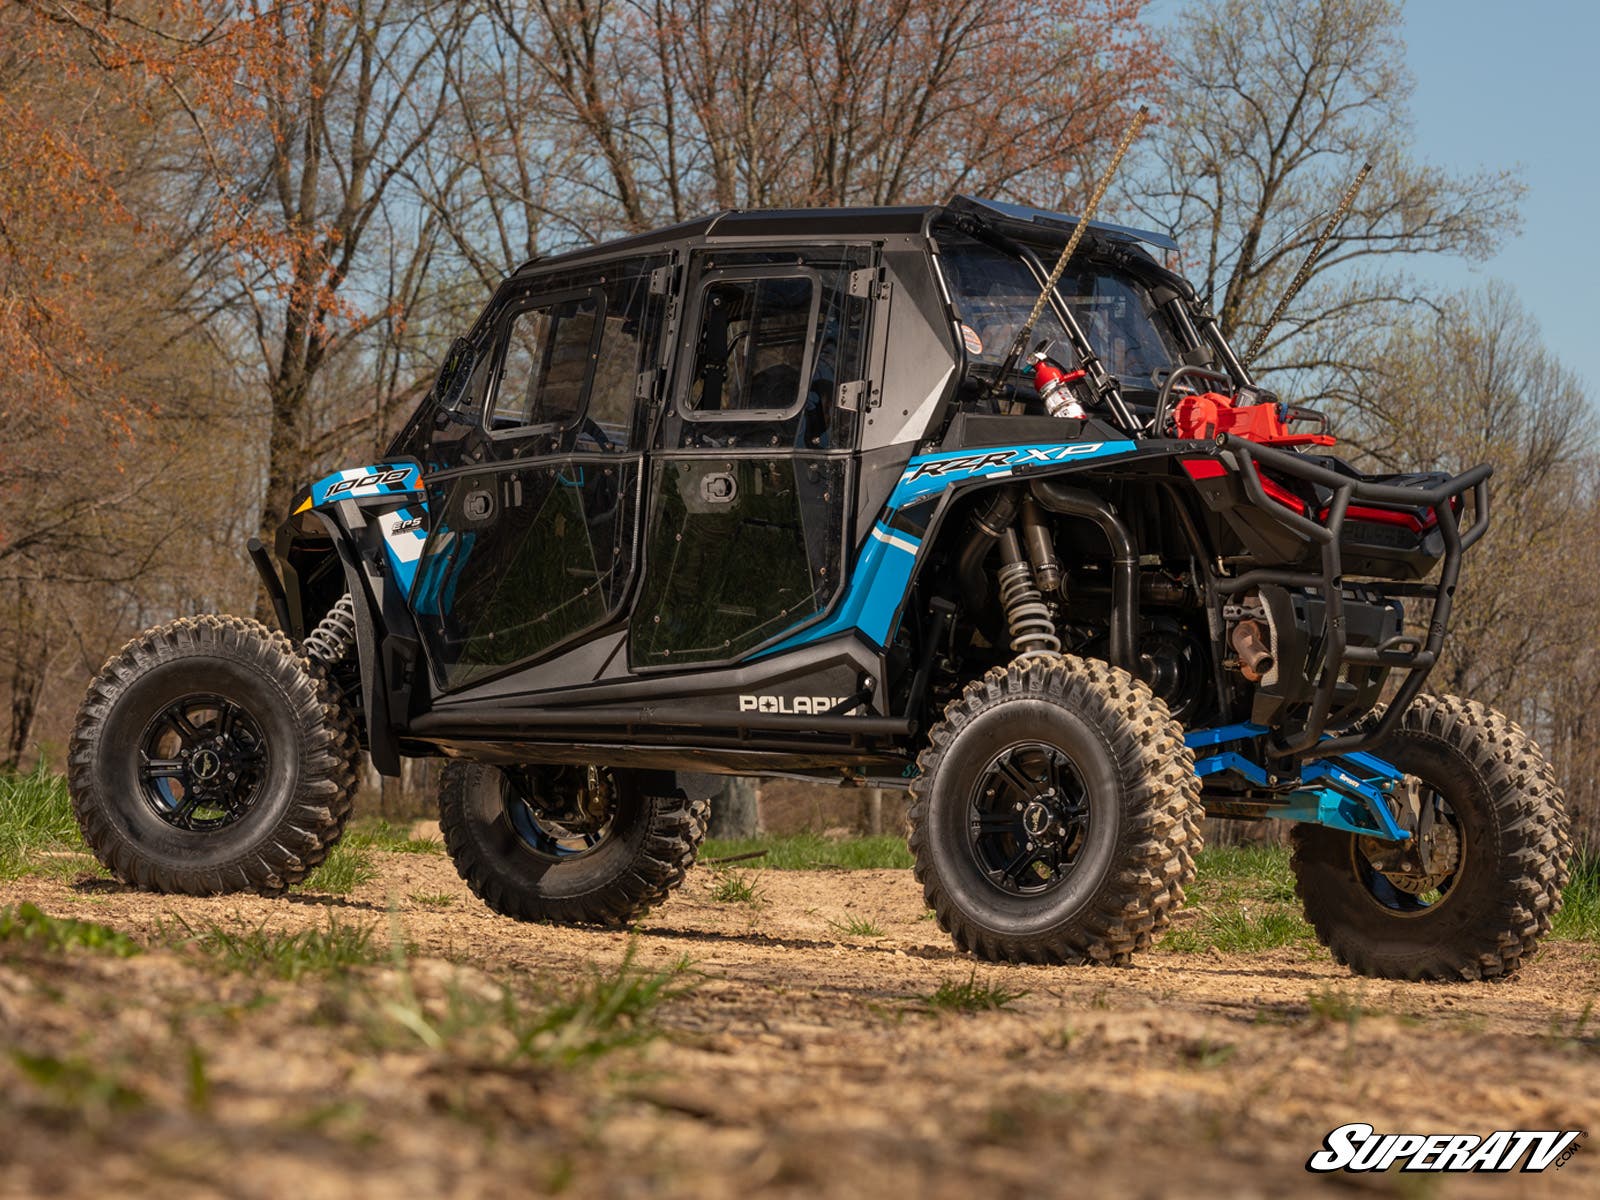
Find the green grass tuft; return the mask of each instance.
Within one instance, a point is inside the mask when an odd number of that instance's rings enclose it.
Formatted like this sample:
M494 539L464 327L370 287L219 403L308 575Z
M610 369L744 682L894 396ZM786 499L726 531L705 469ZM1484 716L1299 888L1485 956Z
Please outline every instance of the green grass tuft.
M621 964L613 972L596 972L573 993L531 1019L519 1012L512 1013L508 1025L516 1037L516 1056L569 1066L592 1059L616 1049L652 1039L658 1031L653 1016L661 1004L691 992L695 980L688 978L689 960L681 958L667 969L647 974L634 968L635 946L631 943Z
M910 869L912 860L904 838L896 836L861 837L835 842L812 832L788 836L729 840L715 839L706 841L701 856L704 861L764 851L760 866L780 870L830 868L857 869Z
M411 825L396 825L381 818L368 818L354 822L346 836L354 838L381 852L423 854L443 853L444 847L442 840L432 837L418 838L411 836Z
M19 1072L42 1091L67 1115L96 1127L108 1123L115 1115L128 1113L144 1107L148 1101L142 1091L89 1059L75 1057L63 1058L48 1054L34 1054L14 1049L9 1056Z
M41 854L68 851L87 852L72 813L65 778L48 770L42 760L30 774L0 774L0 878L12 878L41 869Z
M286 981L309 975L335 974L378 961L382 952L372 944L373 927L341 922L331 913L327 927L296 931L268 930L265 923L252 927L239 920L232 928L211 921L197 928L178 917L176 931L162 930L175 948L186 949L206 957L223 970L250 973L266 972Z
M443 843L436 839L410 837L409 826L397 826L379 818L367 818L353 822L322 864L297 886L294 890L335 895L346 895L378 877L377 853L433 854L443 852Z
M741 904L760 908L766 901L759 883L759 873L739 871L724 868L715 870L715 881L709 898L718 903Z
M1332 986L1307 994L1308 1011L1315 1022L1323 1024L1343 1024L1353 1029L1363 1017L1381 1011L1364 1004L1360 995L1345 988Z
M844 922L829 920L828 925L837 932L847 936L869 938L879 938L884 936L884 930L880 926L865 918L853 918Z
M128 958L140 952L140 947L128 936L105 925L69 918L55 918L44 913L32 903L25 902L18 906L0 909L0 942L26 942L51 951L62 951L77 948Z
M1241 907L1221 909L1205 908L1198 911L1195 918L1171 930L1160 943L1163 950L1187 953L1202 952L1212 948L1225 953L1253 953L1290 946L1314 944L1314 933L1298 912L1275 909L1256 910Z
M1600 943L1600 850L1590 847L1575 856L1571 864L1571 876L1563 897L1563 906L1554 919L1553 935L1559 938Z
M1314 934L1302 917L1286 847L1248 845L1207 847L1196 857L1197 879L1188 892L1187 918L1168 932L1158 944L1161 951L1195 953L1213 949L1225 953L1254 953L1291 946L1314 947Z
M293 888L297 891L335 895L347 895L358 887L374 880L378 873L372 841L357 832L349 832L332 848L324 862Z
M369 1030L378 1046L390 1046L398 1039L457 1057L490 1059L498 1062L571 1067L587 1063L614 1051L648 1042L660 1033L655 1014L662 1005L693 990L696 981L685 958L662 970L648 973L635 967L636 947L631 941L622 962L613 971L593 970L584 981L544 1003L522 999L505 987L495 999L452 987L440 1011L429 1011L418 999L408 971L401 970L401 997L380 1007L381 1021Z
M1028 994L1025 990L1011 991L988 981L977 981L975 967L967 981L944 980L934 992L923 999L927 1006L938 1011L974 1012L999 1010Z

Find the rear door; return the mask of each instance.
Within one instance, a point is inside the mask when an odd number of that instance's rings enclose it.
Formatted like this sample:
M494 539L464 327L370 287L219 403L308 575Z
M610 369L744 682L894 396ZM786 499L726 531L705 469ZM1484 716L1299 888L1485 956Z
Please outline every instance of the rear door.
M477 462L436 473L427 480L432 525L411 598L439 688L447 692L543 659L589 636L619 615L635 571L648 405L658 375L668 258L655 256L540 280L505 294L494 322L478 415Z
M672 402L660 423L650 469L644 576L628 642L634 669L717 664L750 657L823 616L843 583L859 404L862 396L874 253L865 247L798 247L792 250L695 253L690 259Z

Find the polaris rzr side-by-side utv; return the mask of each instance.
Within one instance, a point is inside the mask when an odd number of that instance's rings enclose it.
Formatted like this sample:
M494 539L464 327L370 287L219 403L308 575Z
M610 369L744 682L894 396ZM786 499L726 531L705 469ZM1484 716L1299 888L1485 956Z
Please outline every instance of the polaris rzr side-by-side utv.
M119 878L166 892L281 891L320 863L348 820L360 752L393 775L403 756L444 755L440 817L449 854L472 889L496 911L516 918L613 925L632 921L682 881L704 835L711 774L780 775L910 790L911 848L928 903L958 946L990 960L1125 963L1166 927L1192 879L1203 814L1292 821L1293 866L1307 919L1339 960L1362 974L1415 979L1502 978L1531 952L1559 905L1570 846L1562 798L1540 750L1516 724L1477 702L1421 692L1441 649L1463 555L1486 531L1488 465L1457 474L1366 476L1332 455L1324 421L1258 387L1192 288L1150 253L1175 248L1164 236L1090 222L1023 355L1008 352L1076 222L1056 214L960 196L943 206L727 213L526 265L501 285L381 464L337 472L300 493L273 549L251 544L279 629L235 617L184 618L139 635L92 682L69 750L73 804L88 844Z

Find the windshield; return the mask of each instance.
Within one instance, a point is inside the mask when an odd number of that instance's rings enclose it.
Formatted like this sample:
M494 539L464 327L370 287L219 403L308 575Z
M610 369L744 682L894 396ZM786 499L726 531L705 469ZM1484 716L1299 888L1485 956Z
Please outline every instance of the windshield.
M1109 373L1127 389L1156 390L1159 375L1181 360L1181 345L1168 317L1157 309L1144 285L1135 278L1091 259L1070 264L1057 288ZM980 242L956 241L941 246L940 260L971 362L997 369L1038 295L1042 284L1024 263ZM1046 339L1067 340L1062 322L1052 309L1047 309L1034 329L1027 351ZM1054 251L1041 249L1041 260L1048 261Z

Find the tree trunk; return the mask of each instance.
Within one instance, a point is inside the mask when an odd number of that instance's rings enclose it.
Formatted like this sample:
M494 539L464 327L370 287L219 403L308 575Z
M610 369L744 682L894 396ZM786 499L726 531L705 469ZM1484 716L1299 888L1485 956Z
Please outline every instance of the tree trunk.
M877 836L883 834L883 788L868 788L863 790L860 823L862 832L869 836Z
M754 780L747 777L729 776L722 790L712 801L708 836L721 839L739 839L756 837L761 831L759 800Z
M23 756L31 740L50 660L50 635L47 612L35 603L25 581L18 586L15 610L15 641L11 651L12 665L10 681L10 727L3 753L0 757L0 772L11 772L20 768Z

